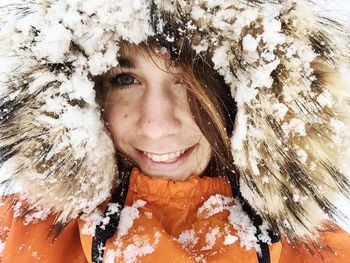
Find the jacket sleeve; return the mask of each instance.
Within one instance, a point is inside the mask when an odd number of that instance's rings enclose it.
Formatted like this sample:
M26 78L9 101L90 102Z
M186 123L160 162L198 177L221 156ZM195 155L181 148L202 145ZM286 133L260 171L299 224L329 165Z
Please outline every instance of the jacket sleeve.
M320 237L323 244L324 244L321 248L317 248L310 246L306 247L300 244L291 244L286 240L282 240L282 252L280 258L279 263L285 263L289 262L298 263L314 263L318 262L331 263L350 263L350 234L346 232L337 226L333 226L332 231L322 232Z
M4 249L5 249L7 236L9 231L10 230L13 218L13 213L11 207L10 197L2 197L0 200L0 261L1 261Z

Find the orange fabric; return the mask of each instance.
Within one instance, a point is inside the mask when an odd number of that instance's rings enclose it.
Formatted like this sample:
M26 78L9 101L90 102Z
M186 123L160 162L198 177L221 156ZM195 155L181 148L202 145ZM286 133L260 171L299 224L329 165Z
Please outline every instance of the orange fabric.
M339 227L335 227L334 231L330 232L325 232L321 234L321 239L326 246L321 250L313 248L309 248L310 252L301 245L294 245L288 244L287 240L283 240L283 249L281 255L280 262L291 262L291 259L293 259L293 263L312 263L316 262L329 263L337 262L348 263L350 262L350 238L349 234L343 231Z
M51 226L55 218L53 215L44 220L36 220L32 221L29 217L29 215L25 218L15 217L11 203L3 204L0 208L0 236L5 245L2 252L1 262L18 263L40 263L44 262L57 263L67 262L76 263L80 262L82 263L87 262L81 247L79 235L79 229L76 221L70 222L56 240L49 234ZM27 220L32 222L30 223L26 223Z
M126 262L134 260L138 262L154 262L155 257L159 262L193 262L204 259L208 262L232 262L232 258L240 262L256 262L256 252L252 249L243 253L237 253L243 251L238 242L230 246L223 244L225 236L235 236L235 231L227 221L228 211L223 211L208 218L205 213L198 215L196 210L211 196L217 194L225 196L231 196L231 190L226 178L221 177L211 178L199 178L195 176L184 182L176 182L160 179L156 179L143 175L136 168L131 175L129 190L126 201L126 206L131 206L141 200L146 201L145 205L138 208L139 216L134 222L127 235L118 238L118 233L107 242L105 256L107 262L111 257L117 262ZM196 233L190 243L182 247L176 240L182 231ZM212 245L206 241L206 234L211 231L218 232L217 241ZM143 256L135 256L139 253L143 255L143 247L147 247L152 253L145 252ZM227 253L232 254L229 258L223 255ZM199 240L194 246L195 240ZM135 243L140 243L136 247Z
M233 215L229 207L235 207L234 201L226 197L231 197L230 185L225 178L200 178L193 176L184 182L175 182L147 177L134 168L130 180L130 185L125 208L122 214L119 228L115 235L107 241L104 262L179 262L183 263L192 262L257 262L257 256L254 248L247 250L241 246L243 241L237 239L238 233L229 222L229 217ZM92 236L87 232L93 230L89 216L70 223L55 241L48 234L55 216L51 216L44 220L38 220L26 225L23 218L14 217L14 212L9 203L0 207L0 238L6 242L2 255L2 262L91 262L91 256ZM303 247L291 245L285 240L270 246L271 263L303 262L308 263L325 262L350 262L350 251L347 250L350 243L350 236L338 228L333 232L322 233L322 240L334 250L324 250L314 256L306 251ZM205 209L205 204L210 206L211 210ZM208 199L218 201L209 203ZM212 209L217 209L215 213L211 213Z

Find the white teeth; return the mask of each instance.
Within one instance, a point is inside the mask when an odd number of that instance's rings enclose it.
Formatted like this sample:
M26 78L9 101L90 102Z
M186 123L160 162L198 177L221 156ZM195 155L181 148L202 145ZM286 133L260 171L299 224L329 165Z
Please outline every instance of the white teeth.
M173 162L177 160L180 156L182 154L187 150L182 150L180 151L174 152L158 155L159 154L154 154L147 152L143 152L148 158L155 162Z

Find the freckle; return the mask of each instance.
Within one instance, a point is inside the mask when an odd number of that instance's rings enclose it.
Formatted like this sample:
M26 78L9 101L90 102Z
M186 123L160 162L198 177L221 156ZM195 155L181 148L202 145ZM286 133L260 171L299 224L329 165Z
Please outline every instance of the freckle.
M125 114L124 116L125 120L128 116L128 114Z

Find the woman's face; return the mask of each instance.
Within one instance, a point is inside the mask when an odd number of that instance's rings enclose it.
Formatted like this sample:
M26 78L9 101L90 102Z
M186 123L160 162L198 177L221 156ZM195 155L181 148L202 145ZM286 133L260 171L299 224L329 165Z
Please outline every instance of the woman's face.
M128 48L128 53L120 58L120 66L111 70L107 75L106 82L110 87L107 97L105 107L106 120L115 145L119 149L135 162L137 163L142 172L150 176L176 180L184 180L194 173L201 174L208 164L211 154L211 147L196 124L190 111L187 96L187 87L182 78L182 70L176 66L171 66L167 54L158 54L142 49L132 48Z

